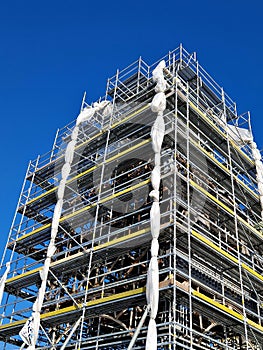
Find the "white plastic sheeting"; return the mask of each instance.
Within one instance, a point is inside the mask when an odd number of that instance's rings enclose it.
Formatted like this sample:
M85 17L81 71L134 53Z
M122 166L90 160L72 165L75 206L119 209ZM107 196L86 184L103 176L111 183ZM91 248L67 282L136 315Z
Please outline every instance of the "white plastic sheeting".
M20 335L25 345L28 345L27 350L34 350L37 342L40 324L40 313L42 308L47 282L51 259L56 250L55 241L58 230L63 204L63 201L66 183L71 170L71 165L74 157L74 153L79 131L79 125L93 116L96 111L102 111L103 116L112 112L112 104L108 101L103 101L99 103L95 103L93 107L85 108L79 115L77 119L76 124L71 134L71 140L67 146L64 159L65 161L61 171L61 179L58 188L57 195L58 199L54 211L51 227L51 239L47 251L47 256L45 260L44 265L40 272L41 283L36 300L33 305L32 310L32 316L27 321L20 333Z
M152 206L150 212L150 222L152 238L151 247L151 258L147 274L146 295L147 304L150 310L150 319L148 327L146 342L146 350L157 350L157 329L155 319L158 311L159 295L159 278L158 259L157 259L159 248L159 244L158 239L160 231L160 214L159 197L160 175L160 156L165 130L165 125L163 115L163 113L166 107L166 98L164 93L166 86L163 70L165 67L165 62L161 61L153 72L153 81L157 83L155 88L156 94L153 99L151 105L151 110L158 114L151 130L152 147L155 154L154 161L155 159L155 165L151 175L151 181L153 188L150 195L153 199Z
M112 109L112 106L110 102L108 101L103 101L99 103L94 103L93 107L85 107L79 115L76 122L76 126L78 126L82 123L87 121L91 119L95 113L101 111L103 115L107 115L111 113Z
M153 256L150 261L149 268L147 274L146 295L147 303L151 305L150 312L150 317L155 319L156 315L157 315L159 299L159 282L158 263L157 256Z
M263 164L261 160L261 154L257 147L257 145L255 142L251 142L251 144L252 154L255 161L256 171L256 176L258 184L258 189L260 198L261 208L261 217L263 221Z
M154 97L151 103L151 109L152 111L157 113L159 112L163 112L165 110L166 106L166 98L164 93L162 92L158 92Z
M146 350L157 350L157 329L155 320L151 318L149 322L147 335L146 342Z
M63 204L63 198L67 179L70 173L71 167L71 163L73 159L74 153L77 137L77 133L74 129L71 135L74 135L74 140L70 141L66 149L65 156L65 162L62 168L61 173L61 180L58 187L58 199L54 210L51 227L51 239L47 251L47 256L45 260L43 268L40 271L41 285L38 292L37 298L33 306L33 310L29 328L27 323L22 329L22 335L30 330L31 330L31 334L28 335L28 338L32 340L32 344L25 344L31 346L27 349L34 350L37 342L40 324L40 314L42 307L47 284L48 274L52 257L56 250L55 244L55 240L58 230Z
M151 131L152 145L155 154L160 157L160 152L164 136L165 128L164 120L162 115L160 114L158 114Z
M159 190L152 190L149 194L150 198L151 197L153 201L158 202L159 200Z
M162 92L164 92L166 88L166 84L167 85L163 74L163 70L165 67L165 62L166 61L162 60L153 71L152 74L153 81L156 82L155 90L157 93Z
M3 296L5 284L7 277L8 274L10 270L10 262L6 263L6 269L2 277L1 276L0 285L0 304L1 304Z
M20 330L19 335L25 344L29 346L29 348L27 349L32 349L33 339L32 340L33 328L32 329L33 320L31 316L26 322L22 329Z
M159 237L160 225L160 209L159 202L153 202L152 205L150 212L150 218L151 230L152 238L157 238Z
M156 166L155 166L151 174L151 180L152 186L154 189L155 190L159 190L160 182L160 166L158 165Z
M229 124L227 125L228 129L228 133L231 138L240 146L241 146L252 141L253 138L251 133L248 129L239 127L234 125L229 125Z

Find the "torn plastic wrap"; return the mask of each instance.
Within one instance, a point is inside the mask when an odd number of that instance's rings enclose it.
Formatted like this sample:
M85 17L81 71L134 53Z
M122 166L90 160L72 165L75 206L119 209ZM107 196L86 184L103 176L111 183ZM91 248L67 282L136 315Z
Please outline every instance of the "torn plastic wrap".
M64 194L66 185L66 180L64 179L63 178L60 182L60 184L57 191L57 196L58 200L62 199L64 198Z
M157 238L159 237L160 227L160 209L159 202L153 202L152 205L150 212L150 218L151 230L152 238Z
M57 196L58 196L57 202L55 206L51 226L51 237L49 245L47 251L47 255L43 267L40 271L41 285L38 291L38 294L32 308L32 315L25 325L22 329L21 337L25 344L29 346L26 350L34 350L37 342L40 324L40 313L42 308L48 277L49 270L52 257L56 250L55 244L54 244L58 230L63 204L64 193L65 191L66 181L70 173L71 169L71 164L73 160L74 155L75 141L78 135L78 127L75 127L72 132L72 136L74 139L69 142L66 149L65 158L65 162L62 168L61 173L61 180L58 186ZM28 325L30 321L31 334L30 336L31 342L30 344L26 342L28 338L26 335L28 331Z
M159 243L157 238L153 238L151 244L151 256L153 257L157 257L159 249Z
M163 141L165 129L165 125L164 120L162 115L158 115L154 123L151 131L152 147L154 151L154 153L160 153L161 148Z
M148 324L148 329L146 341L146 350L157 350L157 329L155 320L152 318L150 318L149 325Z
M65 156L65 163L67 163L71 164L73 160L74 154L74 150L76 142L72 140L72 141L69 142L66 149Z
M8 274L10 270L10 262L6 263L6 269L2 277L1 276L0 285L0 306L2 301L4 290L5 284Z
M109 115L112 111L112 106L110 102L108 101L103 101L99 103L94 103L93 107L91 106L84 108L79 115L76 122L76 126L78 126L82 123L88 121L92 118L95 113L101 111L103 115Z
M147 274L146 291L146 296L147 304L150 310L150 319L148 327L146 342L146 350L157 350L157 328L155 320L158 311L159 295L159 277L158 258L159 244L158 239L160 232L160 221L159 190L161 178L161 151L165 130L165 125L163 116L163 112L166 107L166 98L164 92L166 84L163 73L163 69L165 66L165 62L161 61L153 72L153 81L157 83L155 88L156 94L153 99L151 105L152 112L157 112L158 114L151 130L152 147L155 154L154 158L155 164L151 174L151 182L153 189L150 193L150 196L153 200L150 212L150 222L152 238L151 247L151 258Z
M71 167L69 163L65 163L62 168L61 175L62 179L65 179L65 181L68 177L70 173L71 169ZM58 185L61 186L61 184Z
M150 305L150 316L151 318L155 318L157 314L158 309L159 297L159 276L158 263L157 256L155 256L151 258L147 274L147 278L146 293L147 304Z
M257 147L257 145L255 142L251 142L251 144L252 154L255 161L256 171L256 176L259 194L260 198L261 210L261 217L263 221L263 164L261 160L261 154Z
M166 101L165 94L162 92L158 92L154 97L151 103L151 110L156 113L163 112L165 110L166 106Z
M166 84L167 86L165 79L164 80L163 70L165 67L165 62L163 59L156 67L153 71L152 74L153 82L157 83L156 84L155 88L155 92L164 92L166 88Z
M152 190L149 194L149 195L152 199L154 202L159 202L159 190Z
M228 125L227 124L229 136L238 144L236 145L242 146L252 141L252 137L253 139L251 132L247 129L239 127L234 125Z
M32 315L26 322L22 329L20 330L19 335L23 341L27 346L31 346L32 345L33 335L33 330L32 323L33 325L33 320ZM30 349L29 347L28 349Z
M151 180L152 186L154 189L155 190L159 190L160 182L160 166L158 165L159 166L155 166L151 174Z

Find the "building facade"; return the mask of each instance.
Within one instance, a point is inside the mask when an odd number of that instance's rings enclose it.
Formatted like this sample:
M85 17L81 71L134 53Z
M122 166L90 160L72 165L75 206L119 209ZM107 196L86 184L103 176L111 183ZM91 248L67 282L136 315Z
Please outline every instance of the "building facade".
M106 95L93 104L88 104L84 95L79 118L58 131L51 151L29 163L23 186L1 265L1 311L0 338L5 349L97 349L101 350L138 349L236 349L263 350L263 233L262 216L263 180L261 156L253 139L249 113L238 115L235 103L198 63L195 54L190 54L180 46L155 63L149 66L141 58L108 80ZM157 326L149 327L151 320Z

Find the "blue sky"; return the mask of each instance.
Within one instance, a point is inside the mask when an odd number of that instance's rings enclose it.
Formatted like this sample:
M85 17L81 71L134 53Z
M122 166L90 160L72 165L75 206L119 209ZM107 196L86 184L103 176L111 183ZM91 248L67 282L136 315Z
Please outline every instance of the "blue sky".
M1 232L0 251L1 256L6 241L27 166L29 160L50 150L56 130L77 117L83 93L86 89L89 102L105 94L106 78L115 74L117 68L123 68L141 56L149 64L153 62L182 43L189 52L196 51L200 63L237 103L239 114L251 110L255 138L260 148L263 148L261 104L263 93L262 83L263 79L262 58L263 54L262 31L263 2L259 0L246 1L242 0L201 1L153 1L127 2L121 1L55 0L51 1L12 0L0 2L0 98L1 134L0 140L1 166L0 228Z

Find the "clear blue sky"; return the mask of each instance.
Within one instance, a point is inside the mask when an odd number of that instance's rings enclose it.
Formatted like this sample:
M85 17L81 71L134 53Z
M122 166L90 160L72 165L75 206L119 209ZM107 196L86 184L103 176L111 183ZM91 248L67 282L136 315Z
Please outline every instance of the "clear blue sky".
M200 1L193 0L183 1L153 1L127 2L123 1L53 0L40 1L32 0L1 1L0 10L0 98L1 134L0 140L1 166L0 228L1 232L0 251L1 256L5 244L28 162L31 159L50 150L56 130L77 117L83 93L85 89L91 102L105 93L106 79L114 74L117 68L123 68L141 55L147 63L152 63L157 59L182 43L189 52L196 51L200 63L237 103L239 114L251 110L255 138L260 148L263 148L262 121L263 72L262 65L263 48L262 37L262 22L263 4L261 0L246 1L242 0Z

